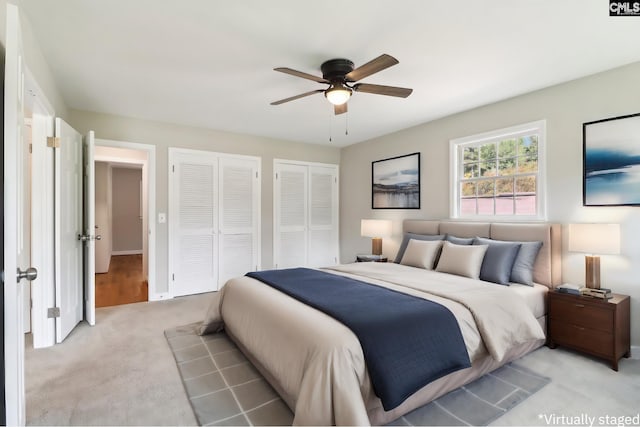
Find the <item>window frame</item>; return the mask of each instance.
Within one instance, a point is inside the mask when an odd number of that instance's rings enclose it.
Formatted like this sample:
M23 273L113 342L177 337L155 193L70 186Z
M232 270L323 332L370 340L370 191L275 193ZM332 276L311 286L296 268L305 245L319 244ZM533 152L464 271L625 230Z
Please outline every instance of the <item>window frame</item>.
M547 197L546 176L546 120L540 120L510 127L450 140L450 219L505 221L521 222L528 221L546 221L547 217L546 202ZM538 152L537 156L538 170L536 174L536 213L532 215L482 215L478 214L472 215L462 215L460 211L461 181L464 176L463 165L463 150L459 148L476 145L478 146L492 142L496 143L506 139L512 139L532 134L536 134L538 138ZM512 177L515 175L507 175Z

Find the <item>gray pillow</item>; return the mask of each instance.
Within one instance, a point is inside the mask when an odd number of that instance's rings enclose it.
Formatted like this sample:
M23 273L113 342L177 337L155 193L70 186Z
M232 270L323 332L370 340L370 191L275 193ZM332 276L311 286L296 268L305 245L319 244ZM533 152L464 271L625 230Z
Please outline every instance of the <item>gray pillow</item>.
M514 242L498 241L486 238L474 237L473 245L489 245L483 261L480 272L480 279L486 281L508 286L509 284L515 259L521 247L520 242Z
M410 239L419 240L430 241L443 240L445 235L425 235L410 233L405 233L403 239L396 257L394 261L396 263L400 263L405 252Z
M538 254L543 244L541 241L510 241L492 240L492 242L517 243L521 245L513 264L511 272L510 282L533 286L533 269Z
M531 242L517 242L521 243L521 247L515 260L514 263L511 274L511 282L518 283L530 286L533 286L533 271L535 262L538 254L543 244L541 241L535 241Z
M447 234L445 238L445 240L458 245L469 245L473 244L473 242L474 238L466 238L458 237L448 234Z

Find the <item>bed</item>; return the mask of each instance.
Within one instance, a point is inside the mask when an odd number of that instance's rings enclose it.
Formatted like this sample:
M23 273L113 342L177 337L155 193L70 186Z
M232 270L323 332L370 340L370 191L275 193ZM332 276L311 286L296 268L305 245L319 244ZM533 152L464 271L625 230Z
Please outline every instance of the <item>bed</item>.
M333 318L257 280L246 276L232 279L215 295L202 328L203 333L224 330L278 392L294 413L294 425L375 425L386 424L424 404L544 345L546 328L546 291L561 283L561 225L541 223L520 224L405 220L402 232L423 235L451 235L463 238L479 237L505 241L542 242L533 267L533 286L518 285L502 286L455 275L392 263L353 263L322 270L335 274L353 278L436 302L448 308L456 316L471 362L471 367L454 372L427 384L391 410L386 410L373 390L360 342L351 330ZM494 329L513 323L517 333ZM499 312L501 317L493 318L491 312Z

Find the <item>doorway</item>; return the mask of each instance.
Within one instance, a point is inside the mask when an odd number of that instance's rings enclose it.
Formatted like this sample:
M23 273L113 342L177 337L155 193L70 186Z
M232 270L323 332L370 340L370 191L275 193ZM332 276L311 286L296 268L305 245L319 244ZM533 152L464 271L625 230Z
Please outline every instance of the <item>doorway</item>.
M103 307L149 301L148 277L148 250L149 246L147 229L148 219L148 180L145 176L148 171L149 156L148 151L114 147L96 146L95 155L96 184L95 191L96 234L102 237L96 243L96 307Z

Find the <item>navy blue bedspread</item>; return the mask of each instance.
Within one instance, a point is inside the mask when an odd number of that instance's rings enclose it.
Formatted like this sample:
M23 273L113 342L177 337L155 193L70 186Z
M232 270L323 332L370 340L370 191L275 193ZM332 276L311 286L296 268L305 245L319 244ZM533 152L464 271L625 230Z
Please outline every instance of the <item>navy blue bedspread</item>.
M333 317L351 329L360 341L375 393L381 399L384 409L388 411L398 406L411 395L427 384L441 377L471 365L459 326L453 314L445 307L437 303L357 280L316 270L302 268L249 272L247 276L257 279Z

